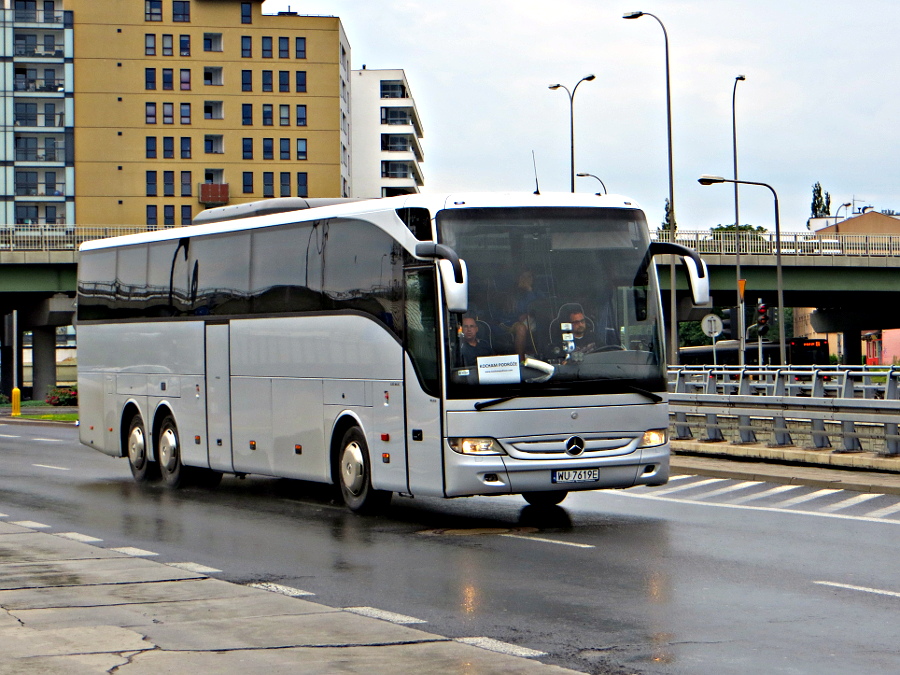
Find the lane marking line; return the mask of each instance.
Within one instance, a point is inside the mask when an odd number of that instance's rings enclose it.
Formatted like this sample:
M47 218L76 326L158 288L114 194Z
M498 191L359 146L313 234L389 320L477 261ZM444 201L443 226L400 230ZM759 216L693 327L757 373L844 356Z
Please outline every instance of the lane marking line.
M371 607L346 607L342 610L348 612L397 624L418 624L427 623L427 621L420 619Z
M799 489L803 486L800 485L780 485L758 493L730 501L729 503L736 505L778 494Z
M867 517L872 517L876 518L885 517L891 515L895 513L900 512L900 502L893 505L879 509L863 514Z
M56 533L56 536L85 543L94 543L103 541L102 539L74 532L67 532L63 533Z
M761 485L762 483L758 481L743 481L733 485L716 489L709 492L701 493L693 496L696 499L708 499L713 497L717 497L724 494L728 494L735 491Z
M0 434L0 438L21 438L21 436L19 435L5 434Z
M168 566L191 572L202 574L222 573L221 569L214 568L191 562L172 562L170 563L164 563Z
M523 535L510 534L506 533L498 536L534 541L580 548L586 548L591 549L596 547L593 545L562 541L545 538Z
M64 471L69 471L70 469L68 468L50 465L36 464L32 464L33 467L50 469Z
M900 592L889 591L885 590L847 584L823 581L813 581L814 584L822 585L826 586L869 593L900 598Z
M315 593L279 584L267 582L248 583L246 586L291 597L315 596Z
M817 499L821 497L833 494L842 491L838 489L820 489L808 494L796 497L770 505L776 508L785 508Z
M882 496L880 493L863 493L838 502L821 508L821 512L832 512L844 509Z
M42 438L33 438L29 440L47 442L66 442L62 439Z
M718 478L711 478L684 485L679 485L675 487L659 490L655 490L651 493L658 496L667 495L676 492L718 483L723 482L728 479Z
M10 524L12 524L32 529L48 529L52 526L37 522L26 520L21 521L14 521Z
M503 642L485 637L470 637L468 638L454 638L456 642L470 645L494 652L528 658L546 657L547 653Z
M153 552L133 547L120 547L108 549L109 550L135 557L146 557L157 556L158 553Z

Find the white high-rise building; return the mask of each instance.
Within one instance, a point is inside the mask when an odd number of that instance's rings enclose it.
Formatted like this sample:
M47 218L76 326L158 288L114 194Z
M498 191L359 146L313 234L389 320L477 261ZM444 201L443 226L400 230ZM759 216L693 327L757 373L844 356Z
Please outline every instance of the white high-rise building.
M351 192L354 197L375 198L417 193L425 182L420 164L424 159L420 141L423 135L421 122L404 73L403 69L369 70L364 69L352 71L351 86L351 145L352 149Z

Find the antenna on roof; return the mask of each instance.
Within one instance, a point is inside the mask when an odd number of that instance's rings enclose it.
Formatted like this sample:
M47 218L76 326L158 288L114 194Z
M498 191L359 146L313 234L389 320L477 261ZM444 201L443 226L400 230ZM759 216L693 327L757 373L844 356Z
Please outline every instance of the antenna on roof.
M532 150L532 156L534 169L536 188L534 192L535 195L540 195L537 170L534 150Z

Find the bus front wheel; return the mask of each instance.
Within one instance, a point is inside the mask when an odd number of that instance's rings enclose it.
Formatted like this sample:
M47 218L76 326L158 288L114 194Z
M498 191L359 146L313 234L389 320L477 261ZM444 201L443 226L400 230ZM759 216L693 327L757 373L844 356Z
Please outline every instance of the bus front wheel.
M130 421L127 439L127 454L131 471L136 482L141 483L158 478L159 469L157 464L149 459L148 452L148 446L143 421L140 414L135 414Z
M179 488L184 484L187 473L186 469L182 463L181 456L180 438L174 418L170 415L166 415L160 426L156 445L160 471L165 484L172 488Z
M352 511L362 514L376 513L387 506L391 498L391 492L374 489L371 484L371 467L367 445L364 434L358 427L353 427L345 433L342 441L338 465L339 483L343 500Z
M523 497L530 505L540 507L546 507L558 505L568 496L568 491L543 491L541 492L527 492L522 494Z

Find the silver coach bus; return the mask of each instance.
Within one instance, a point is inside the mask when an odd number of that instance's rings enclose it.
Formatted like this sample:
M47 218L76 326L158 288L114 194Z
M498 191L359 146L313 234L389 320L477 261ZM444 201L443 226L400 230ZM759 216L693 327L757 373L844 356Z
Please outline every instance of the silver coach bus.
M199 225L86 242L80 252L77 318L81 443L107 454L127 458L136 481L161 480L173 488L190 481L215 486L224 474L256 474L337 484L349 508L360 513L385 507L392 494L451 497L520 493L531 504L557 505L569 491L665 484L669 469L665 367L659 295L652 257L662 253L682 256L696 303L709 296L705 266L695 252L673 244L650 243L644 212L628 199L607 195L456 194L406 196L285 211L264 202L203 212Z

